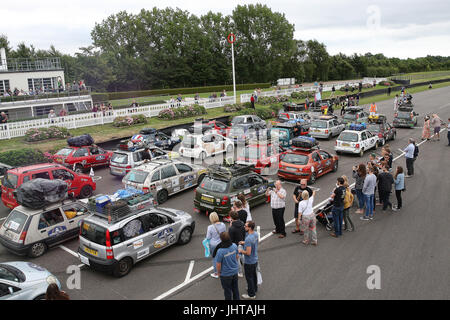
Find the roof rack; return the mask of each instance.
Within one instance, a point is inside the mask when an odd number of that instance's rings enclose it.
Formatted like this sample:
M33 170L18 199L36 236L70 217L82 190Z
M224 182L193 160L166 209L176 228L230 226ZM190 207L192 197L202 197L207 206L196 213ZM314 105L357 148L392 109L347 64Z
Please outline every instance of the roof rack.
M208 167L208 172L212 175L214 175L223 178L230 179L234 176L242 175L253 172L251 170L254 166L254 165L232 164L234 165L226 166L218 164L214 164Z
M318 144L316 145L315 145L311 147L301 147L291 146L291 149L294 151L298 150L301 151L305 151L320 150L320 145Z
M379 114L375 116L369 116L368 118L368 122L371 123L382 123L386 121L387 119L387 117L385 115Z

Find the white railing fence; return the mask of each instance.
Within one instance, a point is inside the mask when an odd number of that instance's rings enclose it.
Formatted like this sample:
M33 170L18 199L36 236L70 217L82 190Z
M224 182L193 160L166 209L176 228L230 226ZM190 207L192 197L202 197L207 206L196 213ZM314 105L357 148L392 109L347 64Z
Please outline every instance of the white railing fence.
M158 116L159 112L172 106L175 107L180 106L193 105L195 101L189 101L177 102L164 104L140 106L135 108L127 108L109 111L105 111L105 114L101 111L94 113L95 112L77 114L61 117L56 117L51 119L47 118L25 121L21 121L4 124L0 124L0 140L5 139L9 139L17 137L25 136L26 131L32 128L42 128L54 126L64 127L68 129L73 129L103 124L112 123L117 116L137 115L141 114L147 117L153 117ZM206 109L215 108L234 103L234 97L230 96L213 99L203 99L198 102L199 105L203 105Z

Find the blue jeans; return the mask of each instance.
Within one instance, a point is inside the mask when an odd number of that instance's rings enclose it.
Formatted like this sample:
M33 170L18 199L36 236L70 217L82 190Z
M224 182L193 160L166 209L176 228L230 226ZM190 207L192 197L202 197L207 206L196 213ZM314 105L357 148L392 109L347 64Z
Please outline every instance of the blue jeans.
M244 264L245 276L247 282L248 290L248 295L252 297L256 295L257 289L257 263L253 264Z
M365 200L364 196L362 192L362 189L356 189L356 193L358 200L359 209L363 209L364 207Z
M364 194L365 202L366 206L365 215L366 218L371 217L373 217L374 201L374 194L369 194L371 195Z
M238 275L236 274L232 276L220 276L220 280L224 291L225 300L240 300L238 285Z
M342 231L343 213L343 208L345 207L341 206L343 207L334 207L332 208L332 212L334 223L335 235L338 236L342 235Z

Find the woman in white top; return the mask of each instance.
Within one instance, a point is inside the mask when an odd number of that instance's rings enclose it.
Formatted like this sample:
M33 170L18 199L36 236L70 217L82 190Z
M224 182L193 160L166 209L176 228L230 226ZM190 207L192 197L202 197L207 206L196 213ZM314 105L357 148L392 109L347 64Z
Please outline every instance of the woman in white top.
M226 227L224 223L220 222L218 214L216 212L212 212L209 216L209 219L211 223L208 227L207 230L206 238L210 240L210 252L212 259L213 257L212 262L214 269L214 273L211 274L212 277L217 278L218 278L218 276L216 268L215 258L213 254L216 247L221 241L220 238L220 233L224 232L226 231Z
M246 221L253 221L251 216L250 209L249 205L245 198L244 193L243 195L242 193L237 196L238 200L240 200L243 206L243 209L247 212L247 216Z
M301 219L301 224L300 228L304 235L304 240L301 242L306 245L310 243L310 241L312 245L317 245L316 220L314 213L313 206L315 191L313 191L313 194L310 198L308 191L304 190L301 195L303 200L299 202L298 211L300 221Z

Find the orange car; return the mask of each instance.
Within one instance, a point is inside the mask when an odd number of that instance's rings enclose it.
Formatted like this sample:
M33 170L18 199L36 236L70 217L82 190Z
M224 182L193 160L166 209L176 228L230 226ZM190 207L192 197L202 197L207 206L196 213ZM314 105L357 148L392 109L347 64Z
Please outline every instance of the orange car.
M292 147L293 148L280 156L280 160L278 173L278 177L286 179L299 181L302 179L307 179L310 184L314 184L317 178L329 172L336 172L338 168L338 157L316 147L311 149Z

